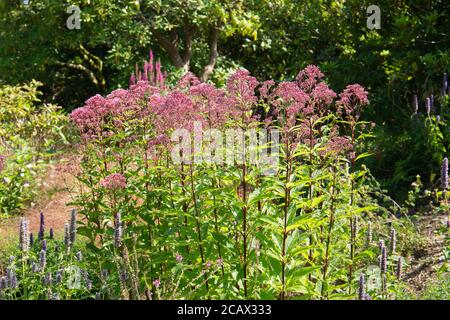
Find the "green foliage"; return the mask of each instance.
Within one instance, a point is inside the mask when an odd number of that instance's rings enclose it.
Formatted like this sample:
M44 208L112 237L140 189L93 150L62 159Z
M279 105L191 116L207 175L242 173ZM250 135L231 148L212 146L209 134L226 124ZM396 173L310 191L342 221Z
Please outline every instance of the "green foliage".
M83 137L81 171L76 177L86 191L78 195L73 203L83 217L77 232L88 239L90 253L95 256L95 269L108 269L114 281L108 284L113 296L125 299L141 299L150 292L159 299L201 298L222 299L352 299L356 297L359 274L369 272L366 266L377 263L378 248L375 241L365 239L370 220L381 228L373 230L379 240L389 238L381 208L371 194L367 168L358 164L367 154L363 152L366 140L371 137L369 123L355 120L360 116L344 116L340 113L306 117L290 128L287 124L288 113L283 108L272 124L281 131L282 139L256 148L280 147L279 162L271 165L251 163L250 158L254 147L245 147L244 160L218 164L206 162L194 163L192 155L180 163L173 162L171 156L172 149L163 144L152 145L156 134L154 115L133 116L133 110L146 107L146 95L143 99L134 100L135 108L103 118L95 129L98 134ZM368 292L374 299L384 299L391 290L399 251L389 251L389 268L386 288L374 287ZM253 128L242 119L252 114L252 110L243 109L241 117L229 118L222 129ZM350 133L351 147L359 156L349 151L349 155L333 142L339 131ZM73 113L74 120L84 121L79 110ZM261 100L258 105L266 110L273 106ZM387 276L378 269L373 276ZM170 115L180 121L187 121L176 115ZM174 93L162 92L164 97ZM254 126L263 125L255 121Z
M39 101L38 97L40 93L37 89L40 83L33 81L29 84L21 86L6 86L0 87L0 155L4 158L0 173L0 214L2 215L16 212L23 208L24 204L29 203L37 193L39 181L39 175L43 173L45 166L61 147L68 142L65 136L67 123L67 119L59 107L52 105L36 105Z
M379 126L375 132L377 137L371 144L371 151L376 156L365 160L372 172L397 200L403 200L417 174L428 178L438 164L429 160L436 155L430 152L416 123L410 122L412 100L415 93L419 95L420 112L424 113L424 98L434 92L435 96L441 92L442 74L450 71L449 46L450 39L446 27L449 23L449 8L445 1L438 0L426 2L420 1L399 2L395 1L379 1L375 4L381 8L381 29L369 30L366 25L367 16L366 9L374 2L361 0L349 1L316 0L312 1L250 1L259 14L261 24L256 41L242 37L235 37L224 44L226 55L258 76L279 79L292 79L299 68L311 63L318 65L330 75L329 80L332 87L338 90L345 84L355 82L364 85L371 93L371 105L365 113L365 119L376 122Z
M420 299L427 300L448 300L450 293L450 278L448 272L444 273L441 273L436 280L431 283L425 288L424 292L420 295Z
M448 95L439 96L441 74L449 69L448 7L443 0L398 2L384 0L378 3L382 13L381 30L368 30L366 26L368 0L252 1L179 0L157 1L32 1L25 7L20 1L4 0L0 2L0 82L11 84L37 79L44 83L44 99L63 102L69 111L97 92L103 93L126 86L131 72L150 47L154 48L169 71L168 84L175 83L188 69L222 87L231 71L242 65L261 78L292 79L301 67L314 62L330 73L329 84L338 90L351 81L363 84L371 92L371 104L363 118L379 123L372 133L365 131L370 122L349 123L336 116L319 118L310 128L319 139L314 145L280 145L283 152L278 166L268 175L256 165L169 164L169 152L159 145L151 154L147 143L155 134L154 128L140 119L128 120L123 128L107 122L104 128L111 135L84 146L79 181L87 192L80 193L75 202L84 218L78 232L89 240L85 267L98 273L105 268L113 275L107 281L100 276L95 278L94 289L106 298L141 298L150 293L157 298L263 298L268 299L355 298L358 275L379 278L380 271L367 265L377 265L380 252L374 240L388 240L392 226L397 230L399 243L397 251L388 253L387 287L372 286L367 291L373 299L396 298L406 294L403 284L394 276L397 259L421 249L425 243L412 222L395 218L418 211L416 207L431 199L440 205L430 208L440 213L448 211L446 192L436 191L440 161L449 153L450 133L445 122L450 118ZM61 144L66 143L67 122L59 107L45 104L38 107L38 83L33 81L28 85L0 88L0 154L7 157L5 168L0 171L0 215L16 212L34 197L40 182L38 178ZM326 153L335 125L344 133L350 132L358 157L351 159L342 155ZM40 285L43 275L22 273L23 286L6 297L41 298L48 296L49 289ZM81 6L81 30L67 30L65 8L70 4ZM112 174L124 175L127 185L123 190L109 190L101 183ZM70 298L93 298L92 291L73 292L58 287L58 296ZM54 254L51 273L58 264L68 268L74 262L71 255ZM424 115L423 100L432 93L436 94L437 111ZM118 213L123 221L124 243L115 243ZM412 94L419 94L419 113L411 115ZM403 208L385 193L386 187L395 199L406 200ZM374 233L373 242L367 241L366 232L370 225ZM430 286L429 297L442 295ZM38 252L31 251L29 256L35 260ZM261 105L262 110L270 111L270 106ZM380 180L378 184L367 168Z
M87 270L85 260L89 258L84 255L85 251L82 243L70 246L68 246L61 240L52 239L45 237L45 250L42 249L43 241L37 241L25 252L16 249L11 252L11 255L6 257L8 261L3 261L0 265L0 274L2 274L4 279L9 277L9 287L0 289L0 299L11 300L48 300L91 299L95 298L95 294L93 290L93 280L97 286L101 285L101 276ZM18 280L16 286L12 286L10 282L10 272L13 272ZM45 251L45 262L43 264L42 251Z

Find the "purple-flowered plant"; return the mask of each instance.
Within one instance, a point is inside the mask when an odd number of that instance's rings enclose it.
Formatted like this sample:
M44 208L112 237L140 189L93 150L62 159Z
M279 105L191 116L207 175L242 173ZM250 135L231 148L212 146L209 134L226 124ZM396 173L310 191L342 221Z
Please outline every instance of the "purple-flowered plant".
M45 223L44 216L43 212L40 212L40 221L39 225L38 240L40 241L44 240L45 234Z
M448 159L449 158L445 157L442 162L441 169L441 184L442 190L446 191L448 188L449 179L448 172L449 168L448 167Z

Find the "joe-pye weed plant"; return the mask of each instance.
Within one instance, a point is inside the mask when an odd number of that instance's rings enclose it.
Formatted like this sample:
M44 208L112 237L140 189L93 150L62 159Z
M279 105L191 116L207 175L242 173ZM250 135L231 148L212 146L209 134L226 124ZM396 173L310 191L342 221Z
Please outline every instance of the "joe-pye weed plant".
M116 90L106 97L96 96L88 100L85 106L74 111L71 116L82 136L81 150L84 154L79 179L84 187L75 202L84 218L78 231L89 239L88 247L96 257L97 270L106 269L116 280L114 297L129 299L198 298L221 299L308 299L355 298L358 281L368 261L375 258L377 247L364 245L366 222L376 218L377 205L367 205L366 169L358 166L358 160L367 155L364 151L364 140L370 136L371 125L360 120L361 111L368 102L367 93L360 85L349 85L339 96L327 86L319 69L312 65L302 70L294 81L276 84L272 81L260 82L245 70L239 70L231 76L223 89L201 82L191 74L187 74L172 88L165 84L162 72L155 83L153 61L146 62L139 81L132 77L129 90ZM253 144L256 130L265 130L280 139L260 138ZM277 161L268 162L255 161L254 155L269 154ZM233 133L231 146L225 143L226 130Z

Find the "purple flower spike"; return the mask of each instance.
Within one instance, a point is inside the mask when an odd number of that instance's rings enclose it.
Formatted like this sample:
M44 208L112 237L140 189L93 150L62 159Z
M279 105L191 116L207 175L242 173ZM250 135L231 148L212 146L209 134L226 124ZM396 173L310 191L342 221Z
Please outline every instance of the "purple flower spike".
M381 250L381 258L380 265L381 273L384 274L386 273L387 267L387 262L386 247L383 246Z
M69 232L70 234L70 245L72 245L75 243L76 233L76 211L74 208L71 213L70 226Z
M16 289L17 287L17 277L15 271L11 269L9 269L7 273L7 275L9 282L9 287L12 289Z
M359 300L365 300L365 275L363 274L361 274L359 280L359 290L358 292Z
M56 283L61 283L63 278L64 269L59 269L56 274L56 278L55 279Z
M46 274L44 280L44 285L48 286L52 286L53 282L52 278L52 274L49 272L47 273Z
M44 239L45 231L45 221L43 212L41 212L40 215L40 225L38 235L38 240L41 241Z
M66 246L70 246L70 228L69 223L65 223L64 228L64 242Z
M131 86L136 84L136 77L134 73L132 73L130 77L129 85L131 88Z
M448 159L449 158L445 157L442 162L441 171L441 185L443 190L447 190L448 188L449 179L448 174Z
M40 270L44 270L46 265L46 252L45 250L41 250L40 253L39 258L39 262Z
M34 242L34 237L33 233L30 233L30 235L29 239L30 237L29 242L30 246L33 246Z

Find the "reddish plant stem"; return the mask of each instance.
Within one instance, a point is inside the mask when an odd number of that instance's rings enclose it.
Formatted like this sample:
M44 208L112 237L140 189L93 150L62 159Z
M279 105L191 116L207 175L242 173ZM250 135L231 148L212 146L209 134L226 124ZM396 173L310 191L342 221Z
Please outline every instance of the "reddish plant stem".
M313 127L312 120L310 117L309 122L309 128L310 132L309 139L310 139L309 144L309 180L310 178L309 185L309 200L312 201L313 197L313 190L312 175L312 171L313 157L312 153L313 147ZM308 261L309 259L310 263L312 263L313 257L313 250L309 249ZM309 237L309 245L313 247L313 237L312 232ZM308 274L308 279L311 283L312 279L312 274ZM311 206L310 211L312 214L312 208Z
M354 249L355 251L354 245L353 232L351 231L350 255L350 261L348 277L348 291L350 295L352 293L352 289L351 284L353 275L353 271ZM355 155L352 155L350 161L351 162L350 167L351 183L350 206L353 206L354 200L354 180L352 174L354 168L355 162ZM355 120L352 119L350 122L351 130L351 143L353 147L353 152L355 152L354 148L355 138ZM350 218L350 230L354 230L353 229L353 220L351 216Z
M247 195L246 174L245 153L244 154L243 175L242 181L243 183L243 199L244 203L243 210L243 257L243 263L244 285L244 296L247 298L248 293L247 288L247 208L246 204L247 200Z
M185 190L186 190L185 181L184 166L184 162L181 162L181 181L182 189ZM187 204L183 204L184 219L184 226L187 231L188 226L187 213ZM187 243L186 246L186 253L189 254L190 250L189 251L188 237L186 234L185 238ZM182 154L180 150L181 156Z
M197 203L197 198L194 185L193 172L193 164L189 165L190 171L191 189L194 205L194 209L196 217L196 224L198 236L198 242L199 251L201 258L202 264L206 263L205 262L204 254L203 250L201 233L200 222L200 218ZM206 271L204 274L205 280L205 284L207 292L209 291L209 288L207 276Z
M217 210L218 209L214 208L214 215L215 229L216 232L219 236L218 219ZM222 260L221 246L220 245L219 241L217 241L218 255L220 260ZM213 195L213 204L215 208L216 205L216 198L214 193ZM221 266L222 274L223 276L224 274L224 269L223 262ZM212 183L213 189L215 189L215 181L213 178Z
M290 188L288 187L290 178L291 170L291 159L289 147L289 134L287 134L286 139L286 162L287 160L286 169L285 188L284 211L284 218L283 235L282 248L281 259L282 257L281 266L282 272L281 276L282 288L280 295L280 299L283 300L285 299L286 291L285 281L285 277L286 261L285 262L286 254L286 242L288 233L287 230L287 226L288 214L290 203Z
M324 263L322 273L321 299L325 299L328 294L325 291L325 285L327 273L329 265L329 259L331 239L335 216L334 215L335 208L336 176L336 171L333 167L333 181L331 198L330 211L327 237Z

